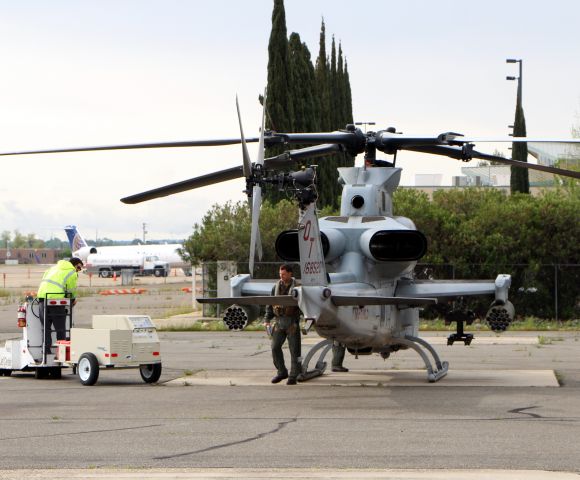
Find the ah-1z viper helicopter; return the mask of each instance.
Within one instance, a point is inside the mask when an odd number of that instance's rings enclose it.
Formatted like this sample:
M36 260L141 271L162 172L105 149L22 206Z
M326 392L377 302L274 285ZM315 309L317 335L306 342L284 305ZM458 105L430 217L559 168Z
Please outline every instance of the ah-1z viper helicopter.
M7 153L3 155L125 149L228 145L242 143L243 165L175 183L124 198L123 203L133 204L237 178L244 177L252 215L250 255L250 274L238 275L231 280L231 297L198 299L202 303L221 303L234 304L225 311L224 322L237 331L258 317L260 305L297 305L303 313L307 329L313 326L323 340L311 349L302 363L302 381L322 374L327 366L323 359L335 342L345 345L354 354L378 353L384 358L401 349L414 349L426 365L428 381L435 382L447 374L448 362L442 362L433 347L418 336L419 308L442 300L449 301L477 295L495 295L485 319L491 329L498 332L504 331L514 318L514 309L507 296L512 277L504 273L489 281L440 281L418 280L414 277L414 267L427 251L427 239L409 218L393 216L392 194L399 184L401 169L395 166L397 151L404 150L445 156L461 160L481 159L578 178L580 173L553 167L527 163L479 152L474 149L475 142L545 142L576 143L580 140L534 140L526 138L489 139L472 139L450 132L434 136L413 136L397 133L394 128L364 133L351 124L341 131L322 133L281 133L264 130L264 114L259 138L245 138L238 106L241 138L77 148ZM261 245L258 226L262 189L268 187L283 189L292 193L300 208L297 229L280 233L276 241L276 253L285 261L300 261L301 285L285 296L270 296L274 282L251 279L256 251L260 257ZM294 172L281 173L278 169L312 158L345 151L354 156L364 153L364 166L337 169L343 187L340 216L318 219L316 212L316 170L313 166ZM474 320L469 311L459 309L451 312L447 318L458 323L458 332L449 336L449 344L457 340L469 345L473 336L463 332L463 323ZM264 159L264 146L289 144L313 145ZM247 142L259 142L257 162L251 163L247 148ZM395 157L392 162L376 159L376 150ZM309 369L309 363L317 353L319 357L313 369Z

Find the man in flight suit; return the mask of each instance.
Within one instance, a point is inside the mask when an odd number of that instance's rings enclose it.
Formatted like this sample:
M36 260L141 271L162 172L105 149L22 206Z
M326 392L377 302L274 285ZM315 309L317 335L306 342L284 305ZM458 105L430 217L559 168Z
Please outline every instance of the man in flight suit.
M300 311L297 306L291 306L269 305L266 309L266 313L264 321L267 331L270 331L270 322L275 317L275 322L272 334L272 341L271 345L273 361L278 373L271 380L272 383L278 383L287 378L287 385L295 385L297 381L297 377L301 372L301 335L299 325ZM272 295L289 295L296 284L293 274L293 269L291 265L285 264L280 266L279 273L280 280L273 288ZM291 368L289 374L285 364L282 347L287 337L291 358Z
M45 350L46 355L51 353L52 336L51 334L53 325L56 332L57 341L66 339L66 306L52 306L46 310L47 314L44 319L46 300L69 297L71 300L71 306L76 303L76 293L78 273L83 268L83 263L81 259L74 257L69 260L61 260L55 265L45 272L37 293L40 309L40 322L44 326Z

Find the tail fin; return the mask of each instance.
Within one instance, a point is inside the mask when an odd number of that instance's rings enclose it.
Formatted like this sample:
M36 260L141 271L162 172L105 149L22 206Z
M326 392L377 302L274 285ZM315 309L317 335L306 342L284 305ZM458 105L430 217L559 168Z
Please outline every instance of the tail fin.
M300 218L298 235L301 272L301 284L304 286L326 286L328 284L318 220L316 213L316 203L312 202L306 206L300 213Z
M65 231L67 235L70 247L71 247L71 252L77 251L84 247L88 246L83 238L77 230L77 227L74 225L65 226Z

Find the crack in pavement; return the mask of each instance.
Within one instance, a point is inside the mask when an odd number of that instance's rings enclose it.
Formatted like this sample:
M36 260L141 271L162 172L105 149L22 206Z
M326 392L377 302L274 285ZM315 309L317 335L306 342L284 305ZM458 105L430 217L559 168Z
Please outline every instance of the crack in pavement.
M528 412L524 412L524 410L534 409L535 408L539 408L536 406L532 406L528 407L524 407L513 409L508 411L508 413L520 413L526 415L528 415L534 418L547 418L537 414Z
M269 352L268 350L264 350L262 351L258 351L251 354L247 355L247 357L251 357L266 353L270 353Z
M148 428L155 427L160 427L164 425L160 424L151 424L153 425L148 425L133 427L128 427L113 429L109 429L93 430L74 432L67 432L50 434L42 435L33 435L12 437L0 438L0 441L20 439L41 438L55 437L59 436L78 435L94 433L114 432L121 431L135 430Z
M297 417L286 421L278 423L277 427L270 431L257 434L258 435L241 440L226 443L205 448L189 452L185 452L173 455L161 456L157 457L153 457L154 460L164 460L169 459L202 453L218 449L250 442L256 440L263 438L267 436L278 432L282 429L289 424L297 421Z

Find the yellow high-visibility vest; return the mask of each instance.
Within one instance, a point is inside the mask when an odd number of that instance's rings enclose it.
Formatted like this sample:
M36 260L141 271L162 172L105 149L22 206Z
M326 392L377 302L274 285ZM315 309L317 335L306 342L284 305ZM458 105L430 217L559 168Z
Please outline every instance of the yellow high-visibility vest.
M78 275L75 267L69 261L61 260L58 263L46 271L41 282L38 290L37 297L42 299L51 298L64 298L66 293L74 300L76 292Z

